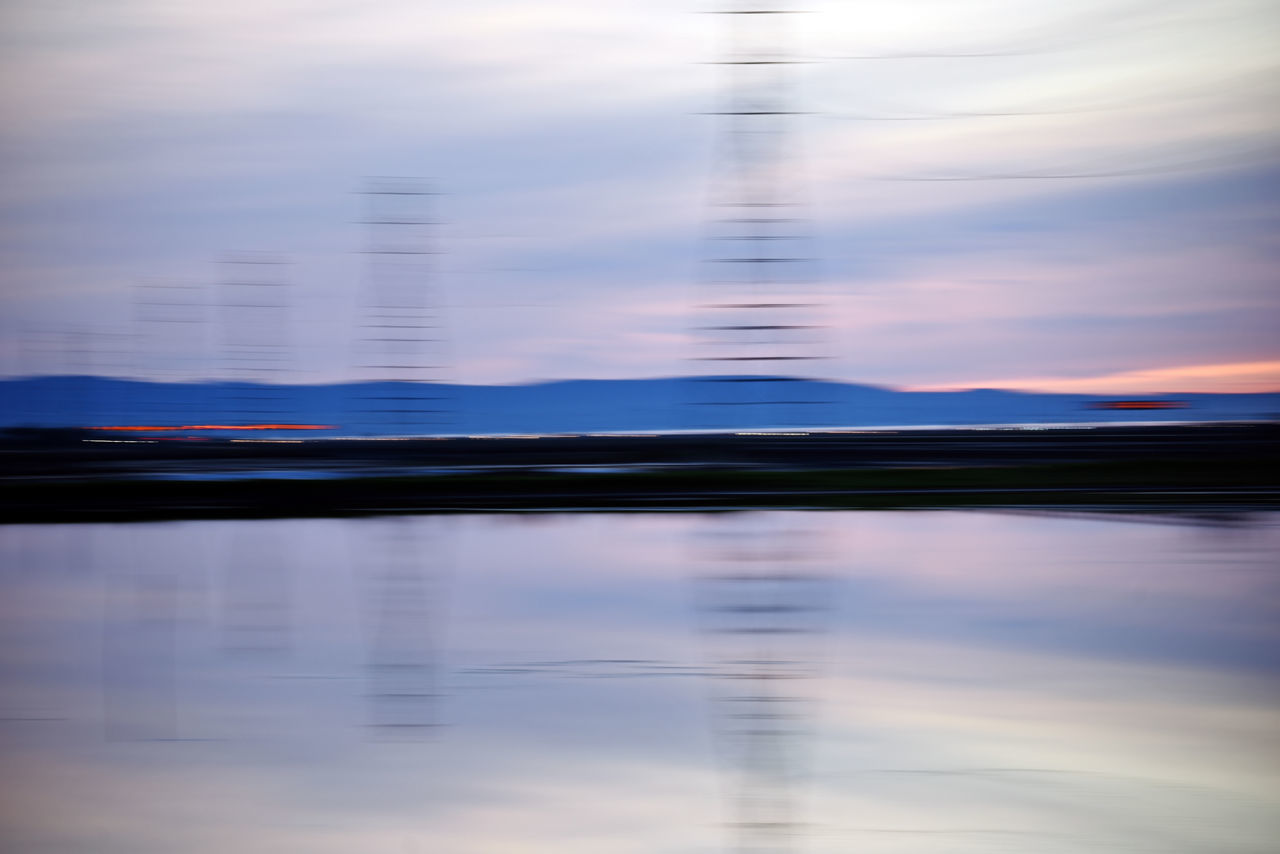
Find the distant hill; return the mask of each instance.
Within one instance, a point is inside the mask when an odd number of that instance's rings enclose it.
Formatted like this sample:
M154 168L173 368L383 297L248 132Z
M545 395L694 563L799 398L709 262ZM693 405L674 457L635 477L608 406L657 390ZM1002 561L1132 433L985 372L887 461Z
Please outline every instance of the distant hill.
M412 433L536 433L662 431L711 428L870 427L897 425L976 425L1002 423L1253 420L1273 419L1280 415L1280 394L1190 394L1162 397L1186 402L1186 408L1154 411L1113 411L1090 408L1093 403L1126 399L1122 396L1042 394L983 389L952 392L907 392L860 384L797 380L787 385L827 404L805 408L807 424L797 423L796 407L735 406L736 424L710 422L706 408L692 405L691 381L677 378L622 380L572 380L505 386L382 383L266 386L241 383L157 383L87 376L58 376L0 380L0 427L242 423L246 421L331 425L332 429L311 435L380 435ZM424 419L396 410L437 409L440 415Z

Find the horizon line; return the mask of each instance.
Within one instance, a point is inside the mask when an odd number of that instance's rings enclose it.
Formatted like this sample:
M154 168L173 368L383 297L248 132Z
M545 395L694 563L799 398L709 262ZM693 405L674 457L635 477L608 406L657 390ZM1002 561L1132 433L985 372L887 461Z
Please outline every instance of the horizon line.
M209 378L174 380L98 374L27 374L0 376L0 383L48 380L91 380L174 386L191 386L238 385L303 388L354 386L393 383L464 388L523 388L564 383L597 382L671 382L704 381L742 377L750 377L851 386L899 394L952 394L984 391L1010 394L1073 397L1100 397L1120 399L1167 398L1195 395L1253 395L1280 394L1280 387L1249 391L1190 390L1062 391L1035 388L1024 385L987 385L959 386L939 384L912 387L845 379L756 374L689 375L637 377L570 377L490 383L392 379L347 379L315 382L275 383L253 382L228 378ZM1073 383L1084 382L1080 380L1068 380Z

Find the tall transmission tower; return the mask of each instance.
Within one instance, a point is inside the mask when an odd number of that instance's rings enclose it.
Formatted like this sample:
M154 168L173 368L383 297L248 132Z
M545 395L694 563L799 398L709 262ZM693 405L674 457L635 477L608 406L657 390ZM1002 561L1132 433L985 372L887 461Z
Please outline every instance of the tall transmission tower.
M724 76L716 117L717 163L710 196L709 245L698 312L695 362L703 367L693 382L694 427L713 430L818 426L828 419L824 387L797 375L822 356L819 351L815 270L795 154L798 137L793 75L801 61L791 46L789 22L797 11L788 0L729 0L717 13L722 23L725 50L717 63ZM754 514L710 521L695 532L695 546L712 559L700 580L702 614L714 678L713 718L730 795L728 808L729 850L738 854L789 854L800 848L804 827L799 789L803 776L802 749L809 724L808 691L817 657L815 646L823 591L817 576L799 569L808 554L804 535L771 524L768 518Z
M195 392L192 380L201 377L206 368L204 363L208 318L206 285L151 282L137 285L134 289L134 373L156 382L187 384L181 397L158 395L144 402L146 411L132 413L132 419L144 424L173 426L199 423L210 415L202 395Z
M433 284L434 235L433 200L438 195L423 178L387 177L369 179L364 187L366 297L355 369L360 380L351 404L355 432L412 437L442 432L449 423L450 404L442 384L446 360L442 314ZM366 678L368 721L372 738L381 741L427 741L437 725L437 572L441 563L441 536L426 537L418 520L407 518L372 520L358 563L366 574L369 586Z
M432 285L432 257L437 254L432 238L431 202L436 195L423 178L370 178L364 188L366 239L366 300L356 367L362 386L351 406L361 431L405 436L438 433L448 422L447 400L441 389L445 363L441 312Z
M724 53L717 63L725 76L716 116L717 162L711 193L710 240L696 334L698 353L692 358L702 366L691 398L697 411L694 426L705 429L811 425L824 421L822 388L802 380L795 374L818 358L814 269L803 199L795 173L796 121L803 114L794 107L794 66L802 63L790 46L788 21L796 11L787 0L732 0L716 13L723 20Z
M287 260L270 254L254 252L229 255L221 261L222 333L227 377L232 381L226 397L227 423L246 426L293 422L280 382L286 378L293 360L288 326L290 295Z
M117 406L111 394L105 392L99 382L109 378L125 377L128 370L128 352L131 336L128 332L114 332L98 324L68 327L63 333L63 356L66 361L68 373L75 378L75 386L70 388L67 413L77 426L88 426L111 422L116 413L112 410Z

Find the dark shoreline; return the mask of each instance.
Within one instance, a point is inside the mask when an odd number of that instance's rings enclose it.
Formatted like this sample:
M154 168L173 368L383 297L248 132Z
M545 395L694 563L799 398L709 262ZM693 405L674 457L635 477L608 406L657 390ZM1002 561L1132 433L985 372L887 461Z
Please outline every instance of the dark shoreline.
M580 510L697 512L757 508L866 509L967 507L1261 510L1280 508L1280 465L1275 424L1229 424L1070 431L939 431L918 433L773 436L564 437L295 444L92 444L78 434L0 444L0 524L228 518L328 517L377 514ZM320 471L322 479L289 479ZM157 479L177 472L183 479Z
M0 523L172 520L185 519L312 517L421 513L575 510L665 510L698 511L753 508L868 509L963 507L1111 507L1119 509L1185 509L1195 507L1244 510L1280 509L1280 488L1276 487L1275 465L1197 465L1174 461L1093 463L1050 466L891 470L744 471L600 474L465 474L424 477L368 477L321 480L159 481L133 480L68 480L9 482L0 487Z

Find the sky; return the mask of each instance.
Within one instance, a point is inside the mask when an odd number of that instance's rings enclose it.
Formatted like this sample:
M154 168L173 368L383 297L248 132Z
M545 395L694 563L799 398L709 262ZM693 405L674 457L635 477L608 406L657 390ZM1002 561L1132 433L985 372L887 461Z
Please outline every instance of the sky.
M699 283L707 266L708 185L719 164L721 17L713 0L225 0L216 4L157 0L13 0L3 10L0 158L4 168L0 373L107 373L169 380L224 375L227 335L215 310L229 252L267 252L288 262L290 320L277 326L292 360L279 381L326 382L353 378L366 296L362 188L369 176L422 176L433 187L433 283L448 349L438 379L471 383L683 375L696 370ZM792 21L797 90L787 179L807 202L802 217L819 273L809 293L824 315L810 375L903 388L993 388L1127 394L1280 390L1276 222L1280 218L1276 40L1280 14L1268 0L1082 0L1069 6L1044 0L813 0ZM146 320L146 285L190 285L195 296L182 333Z

